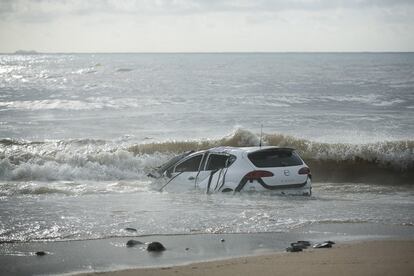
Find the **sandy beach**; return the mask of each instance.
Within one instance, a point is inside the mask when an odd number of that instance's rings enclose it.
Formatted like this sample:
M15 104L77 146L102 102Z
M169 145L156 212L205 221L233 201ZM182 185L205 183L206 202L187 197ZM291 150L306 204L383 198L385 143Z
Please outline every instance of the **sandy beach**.
M197 263L183 266L167 267L144 269L135 269L119 271L81 274L82 276L103 275L128 276L133 275L208 275L212 276L227 275L317 275L321 276L326 275L412 275L414 268L414 241L397 241L383 240L381 241L367 241L341 244L329 249L312 249L297 253L281 253L209 262Z

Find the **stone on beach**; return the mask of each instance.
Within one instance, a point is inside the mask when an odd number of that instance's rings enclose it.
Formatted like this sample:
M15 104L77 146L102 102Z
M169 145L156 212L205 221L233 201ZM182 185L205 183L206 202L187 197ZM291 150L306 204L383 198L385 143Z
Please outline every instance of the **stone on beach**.
M322 243L318 243L314 245L313 244L313 248L330 248L332 247L332 243L328 242L324 242Z
M306 246L311 246L311 243L308 241L301 240L297 241L298 244L302 244Z
M306 244L298 243L291 243L291 247L294 247L303 249L307 249L309 247L305 245Z
M166 250L166 248L159 242L152 242L150 243L149 243L147 247L147 251L154 252L160 252Z
M290 252L301 252L303 249L300 247L292 246L285 249L287 250L285 251Z
M126 244L127 247L132 247L136 245L143 244L143 243L137 240L136 240L130 239L132 240L128 240Z

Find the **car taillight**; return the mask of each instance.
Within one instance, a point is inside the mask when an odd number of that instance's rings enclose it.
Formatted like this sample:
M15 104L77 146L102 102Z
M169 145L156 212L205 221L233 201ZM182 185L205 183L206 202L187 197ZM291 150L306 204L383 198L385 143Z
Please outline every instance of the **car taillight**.
M249 180L257 180L263 177L270 177L274 175L272 172L261 170L255 170L257 171L252 171L245 175L245 178Z
M307 167L302 167L298 172L298 174L303 175L305 174L310 175L311 173L310 169Z

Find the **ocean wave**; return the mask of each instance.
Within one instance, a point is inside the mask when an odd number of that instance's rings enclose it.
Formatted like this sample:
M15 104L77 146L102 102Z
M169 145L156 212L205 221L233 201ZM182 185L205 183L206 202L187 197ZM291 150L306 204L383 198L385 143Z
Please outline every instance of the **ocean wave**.
M3 146L18 145L28 145L32 144L33 145L38 144L42 144L45 142L36 142L28 141L21 139L3 138L4 139L0 139L0 144L5 145Z
M57 194L71 195L75 194L68 190L64 189L52 188L53 187L40 186L38 187L25 185L21 186L15 185L17 186L11 187L6 187L8 186L2 187L0 184L0 196L24 195L36 195Z
M131 179L143 180L150 169L159 166L175 154L190 150L199 150L219 146L250 146L259 145L260 137L256 134L245 129L238 129L229 135L220 139L213 139L182 141L170 141L154 143L131 144L127 141L125 142L88 139L74 139L70 140L34 142L21 140L5 139L0 140L0 180L23 181L95 180L100 181ZM412 184L414 175L414 141L388 141L365 144L332 144L316 142L287 135L273 133L263 135L263 144L276 146L296 148L305 161L311 168L315 181L322 182L346 182L400 184Z
M114 152L72 153L68 151L51 151L43 154L35 153L23 153L7 157L2 157L0 161L0 179L16 181L25 181L36 180L45 181L68 180L96 180L101 181L131 179L142 179L147 173L149 168L157 166L169 158L164 158L158 154L150 155L143 155L135 156L130 152L123 150L118 150Z
M55 109L64 110L80 110L99 109L103 108L102 104L98 103L88 102L76 100L64 100L50 99L48 100L36 100L32 101L28 100L22 101L18 101L0 102L0 107L9 109L24 110L57 110Z
M86 68L80 69L73 73L80 74L93 74L97 72L97 69L96 71L93 67L91 68Z
M112 109L137 108L141 107L142 105L139 99L133 98L124 98L102 97L89 97L84 100L58 99L33 100L13 101L8 101L0 102L0 108L12 110L74 110L78 111L87 110ZM157 101L147 101L146 105L160 105L161 103Z
M115 71L118 72L129 72L134 70L130 68L129 68L119 68Z
M16 182L0 183L0 197L35 195L62 194L60 195L72 196L92 194L122 193L141 192L147 192L151 190L150 188L149 181L106 181L102 182L92 181L83 181L79 182L75 181L62 181L42 182L38 181Z
M263 134L263 144L268 145L286 147L292 147L296 149L311 168L316 181L355 182L359 182L395 184L413 184L414 170L414 141L410 140L398 141L387 141L374 143L358 144L337 143L335 144L315 142L309 140L296 138L292 136L280 134ZM189 150L199 150L219 146L255 146L259 145L259 136L247 130L239 129L230 135L221 139L215 140L191 141L176 141L138 145L134 145L128 149L136 154L145 153L150 154L156 152L172 152L177 153Z
M344 218L340 219L323 219L311 221L311 223L326 224L342 224L346 223L351 224L365 223L370 222L364 219L352 218Z
M317 160L321 161L326 160L340 162L344 161L365 162L376 164L385 167L389 167L403 171L412 168L414 164L414 141L410 140L400 141L388 141L364 144L356 144L338 143L332 144L328 143L314 142L309 140L296 138L292 136L280 134L263 134L263 144L266 145L286 147L293 147L300 153L302 157L308 160ZM237 147L244 146L259 146L260 139L258 135L244 129L237 129L230 135L221 139L213 140L189 141L175 141L135 145L128 149L137 154L141 153L170 152L178 153L189 150L198 150L221 146L233 146Z

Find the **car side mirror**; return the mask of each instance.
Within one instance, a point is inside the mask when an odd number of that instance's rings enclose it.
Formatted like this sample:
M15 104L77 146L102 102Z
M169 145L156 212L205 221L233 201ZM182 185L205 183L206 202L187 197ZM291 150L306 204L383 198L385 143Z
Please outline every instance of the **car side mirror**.
M164 176L169 177L167 178L171 178L172 174L171 170L168 170L164 172Z

